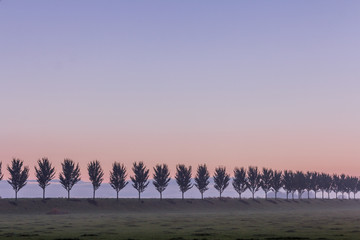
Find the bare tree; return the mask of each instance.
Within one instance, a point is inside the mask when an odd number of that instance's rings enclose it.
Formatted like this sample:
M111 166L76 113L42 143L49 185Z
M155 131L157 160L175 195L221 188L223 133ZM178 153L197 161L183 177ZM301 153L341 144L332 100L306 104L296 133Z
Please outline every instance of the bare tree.
M248 185L247 182L246 174L246 170L242 167L243 168L235 168L234 171L234 176L232 184L234 188L239 195L240 200L241 198L241 194L246 191Z
M262 174L260 176L260 185L263 190L265 193L265 199L267 199L267 195L269 191L271 191L272 188L273 172L271 169L263 168Z
M158 163L154 169L153 179L153 183L155 187L160 194L160 200L162 200L162 192L165 190L169 183L171 178L170 177L170 173L167 165L165 164L159 165Z
M257 192L260 187L260 183L261 179L260 173L257 167L250 166L248 169L247 175L248 183L248 189L251 191L252 195L252 199L254 199L254 195L256 191Z
M11 166L8 165L7 170L9 171L10 177L8 181L9 184L11 185L15 192L15 200L17 200L17 195L19 190L26 185L29 174L29 169L26 165L23 169L23 161L19 159L13 158L12 163L11 161Z
M277 199L277 194L279 191L283 186L282 171L277 171L276 169L273 173L273 176L271 186L275 194L275 199Z
M70 159L64 159L64 162L60 165L62 165L62 171L59 175L60 182L61 184L65 189L68 193L68 199L70 199L70 192L73 186L81 180L80 175L80 171L79 164L76 164L76 167L74 161Z
M127 174L126 173L126 167L122 164L115 162L114 162L112 166L112 170L110 173L110 184L112 188L116 191L117 201L119 198L119 191L121 191L128 183L128 181L126 181Z
M90 181L92 182L93 188L93 200L95 200L95 193L96 191L100 186L103 180L104 173L98 160L97 160L90 162L87 167Z
M176 166L176 173L175 178L178 185L182 194L182 199L184 199L184 193L190 189L192 188L191 179L191 171L192 169L190 165L188 168L185 165L181 164Z
M204 192L208 190L209 179L210 177L206 164L202 165L199 165L197 169L197 173L194 180L195 180L195 184L193 184L197 187L201 194L201 199L203 199L203 196Z
M222 194L229 184L230 179L230 175L226 173L226 168L224 167L219 167L215 169L215 173L213 178L214 180L214 188L218 190L220 195L220 199L222 198Z
M45 157L40 160L40 159L37 161L38 165L38 169L35 165L35 169L37 181L39 185L43 190L43 199L45 199L45 188L49 185L51 180L54 179L55 175L55 169L49 161L47 157L46 159Z
M143 162L138 162L140 163L135 162L133 163L133 167L132 169L135 175L130 177L133 183L133 187L138 191L138 198L140 201L140 196L143 191L145 191L145 190L149 183L148 180L149 174L149 170L147 169L146 168Z

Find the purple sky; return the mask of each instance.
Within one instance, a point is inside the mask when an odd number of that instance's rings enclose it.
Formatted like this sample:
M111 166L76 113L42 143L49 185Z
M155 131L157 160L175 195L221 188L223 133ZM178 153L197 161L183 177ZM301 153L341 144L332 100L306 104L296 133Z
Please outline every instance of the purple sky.
M194 166L206 162L212 172L217 165L226 165L230 173L235 166L255 165L280 169L329 171L358 175L360 171L360 67L360 14L360 1L107 1L50 1L2 0L0 4L0 159L5 167L14 157L22 158L31 168L31 175L36 160L46 155L58 168L65 157L71 158L85 169L87 162L98 158L107 174L113 161L120 161L130 168L132 162L142 160L150 167L158 163L167 163L174 173L176 164L183 163Z

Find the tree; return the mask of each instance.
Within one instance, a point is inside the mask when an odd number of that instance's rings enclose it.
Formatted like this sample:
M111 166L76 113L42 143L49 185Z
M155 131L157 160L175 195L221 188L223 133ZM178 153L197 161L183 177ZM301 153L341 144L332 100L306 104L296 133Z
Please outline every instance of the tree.
M353 198L355 199L356 194L359 190L358 186L359 180L357 177L351 177L350 182L350 191L354 193ZM350 197L350 192L349 193L349 199Z
M246 174L246 170L242 167L243 168L235 168L234 171L234 176L232 184L234 188L239 195L240 200L241 198L241 194L246 191L248 185L247 182Z
M275 199L277 199L277 194L279 191L283 186L282 181L283 181L282 178L282 171L278 171L276 169L273 173L273 176L271 186L275 194Z
M126 180L127 175L126 172L126 167L122 164L115 162L114 162L112 166L112 171L110 171L110 184L112 188L116 191L117 201L119 198L119 191L121 191L128 183Z
M70 159L64 159L64 162L60 165L62 165L62 171L59 175L60 182L61 184L65 189L68 193L68 199L70 199L70 192L73 186L81 180L80 175L80 171L79 164L74 165L76 164Z
M95 193L96 191L100 186L103 180L104 173L98 160L96 160L89 163L87 169L88 169L89 179L92 183L93 187L93 200L95 200Z
M195 180L195 186L197 187L201 194L201 199L203 199L203 195L206 190L208 190L209 179L210 177L206 164L202 165L199 165L197 169L197 173L194 180Z
M170 177L170 173L167 165L165 164L161 164L163 165L155 165L157 166L153 168L154 170L153 179L153 183L155 187L160 194L160 200L162 200L162 192L165 190L169 183L171 178Z
M293 175L294 175L292 171L285 170L284 172L283 179L283 187L286 192L286 196L287 200L289 199L288 196L291 191L292 191L293 187Z
M303 194L306 187L305 181L305 177L304 173L300 171L296 171L294 175L294 190L295 188L298 192L298 199L301 199L302 194Z
M307 171L305 175L305 188L307 191L307 198L310 199L311 184L311 180L312 174L311 172Z
M250 166L248 169L247 175L248 183L248 188L251 192L252 193L252 197L254 200L254 196L255 192L257 192L260 187L260 179L261 181L259 170L258 172L258 167L254 167Z
M55 169L49 161L48 158L42 158L40 161L40 159L37 161L38 165L38 169L35 165L35 169L37 181L39 185L43 190L43 199L45 199L45 188L49 185L51 180L54 179L55 175Z
M2 162L0 162L0 181L1 181L3 177L2 170Z
M311 175L311 180L310 182L311 190L315 191L314 192L315 200L317 197L317 192L320 190L319 185L319 174L316 172L312 172Z
M340 176L339 189L342 195L342 199L344 199L344 193L347 192L346 185L346 176L345 174L341 174Z
M140 196L142 192L144 192L149 183L147 180L148 180L149 174L149 170L145 167L144 163L140 161L139 163L135 162L133 163L133 167L132 169L134 174L135 175L130 177L133 183L132 185L138 192L138 198L140 201Z
M214 180L214 188L218 190L220 195L220 199L222 198L222 194L229 184L230 179L230 175L226 173L226 168L224 167L219 167L215 169L215 173L213 178Z
M267 194L272 188L271 189L273 177L273 170L265 168L263 168L262 173L260 176L260 185L261 187L265 193L265 199L267 199Z
M332 183L331 190L334 191L335 195L336 195L336 199L338 199L338 192L340 192L340 177L338 175L334 174L332 178Z
M29 174L29 169L26 165L23 169L23 161L19 159L13 158L12 163L11 161L11 166L7 165L7 169L10 175L8 182L11 185L15 192L15 200L17 200L17 195L19 190L26 185Z
M184 193L190 189L192 188L191 179L191 171L192 169L190 165L188 168L185 165L181 164L179 165L177 165L176 170L177 171L175 177L177 183L182 193L182 199L184 199Z
M331 176L325 173L321 173L319 176L319 188L322 193L322 199L324 199L324 192L327 192L328 194L328 198L330 197L330 193L331 189L332 180Z

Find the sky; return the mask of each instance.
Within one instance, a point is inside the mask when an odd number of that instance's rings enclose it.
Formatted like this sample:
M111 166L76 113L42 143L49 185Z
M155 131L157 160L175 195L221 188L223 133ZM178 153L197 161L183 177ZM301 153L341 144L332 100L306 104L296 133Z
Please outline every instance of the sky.
M22 159L30 169L30 178L34 180L34 166L39 158L47 156L59 171L63 158L70 158L79 163L82 170L82 180L87 181L86 163L96 159L101 162L107 180L113 161L124 163L130 169L133 161L143 161L150 169L158 163L168 163L173 177L177 163L196 166L205 162L212 173L218 165L226 166L229 173L236 167L255 165L263 168L323 171L329 173L344 173L358 176L360 171L360 70L359 66L360 58L360 1L103 1L81 0L46 1L2 0L0 4L0 158L6 178L9 174L4 170L13 157Z

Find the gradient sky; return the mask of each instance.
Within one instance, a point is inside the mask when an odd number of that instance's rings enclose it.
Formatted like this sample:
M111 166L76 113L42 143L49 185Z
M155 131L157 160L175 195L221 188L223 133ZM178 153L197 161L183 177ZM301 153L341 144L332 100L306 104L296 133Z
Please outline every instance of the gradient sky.
M61 162L66 156L81 164L84 180L88 180L85 168L89 161L99 159L107 175L113 161L120 161L130 168L133 161L144 161L149 168L158 163L167 163L174 173L176 164L183 163L195 167L206 162L212 172L217 165L225 165L230 173L235 166L254 165L279 169L312 170L360 175L360 27L360 1L107 1L72 0L54 1L2 0L0 4L0 159L6 167L14 156L23 159L31 168L31 178L34 178L33 166L40 157L47 156L59 170Z

